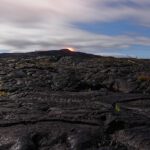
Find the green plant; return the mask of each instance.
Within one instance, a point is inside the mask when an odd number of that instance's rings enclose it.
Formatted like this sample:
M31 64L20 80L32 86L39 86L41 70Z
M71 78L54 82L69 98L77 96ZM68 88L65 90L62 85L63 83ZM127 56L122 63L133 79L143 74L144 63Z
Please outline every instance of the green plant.
M115 105L115 110L116 112L120 112L121 111L120 106L117 102Z

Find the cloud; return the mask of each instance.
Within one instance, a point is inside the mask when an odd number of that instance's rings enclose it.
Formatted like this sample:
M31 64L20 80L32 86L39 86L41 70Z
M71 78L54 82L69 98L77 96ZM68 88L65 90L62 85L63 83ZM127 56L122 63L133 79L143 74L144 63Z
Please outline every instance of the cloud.
M130 18L131 18L137 23L141 25L149 27L150 25L150 10L149 8L150 4L149 0L110 0L45 0L8 0L0 0L1 5L0 6L0 49L5 49L13 51L24 51L40 49L56 49L70 46L75 47L83 51L87 51L91 48L93 52L97 51L99 49L117 49L122 48L129 47L133 45L137 45L150 46L150 38L146 37L136 36L132 37L126 35L110 36L99 34L99 35L92 33L76 28L73 24L77 22L89 23L90 22L108 22Z
M123 1L117 0L82 0L84 1L78 0L31 0L33 1L25 0L0 0L1 3L0 8L0 15L1 21L11 22L18 23L25 23L26 21L31 23L36 22L34 23L40 22L46 20L52 21L56 19L64 21L72 22L73 21L80 22L101 21L109 21L126 18L130 17L142 23L150 23L150 19L149 15L150 11L149 7L150 5L150 1L146 0L121 0Z
M90 49L94 50L103 49L116 49L125 48L133 45L137 45L150 46L150 38L142 37L133 37L121 35L117 36L113 36L103 35L94 34L71 27L67 26L63 25L65 26L50 26L45 29L26 29L18 29L18 27L13 27L13 31L11 27L7 27L7 30L5 30L5 34L1 34L1 39L3 39L0 43L0 45L3 45L2 49L8 49L21 51L20 50L50 49L58 49L68 47L74 47L82 51L87 51ZM2 27L0 24L0 32L4 30L3 28L6 28L6 26Z

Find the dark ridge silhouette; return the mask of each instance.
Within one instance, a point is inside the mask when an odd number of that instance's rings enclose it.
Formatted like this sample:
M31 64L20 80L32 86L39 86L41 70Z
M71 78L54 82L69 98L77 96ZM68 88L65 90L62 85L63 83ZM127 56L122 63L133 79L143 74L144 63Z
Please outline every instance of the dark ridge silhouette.
M89 58L96 57L96 55L90 54L85 53L76 51L74 52L71 51L67 49L63 49L59 50L50 50L44 51L46 50L42 51L37 51L25 53L4 53L0 54L1 59L3 57L20 57L24 58L27 57L25 58L30 57L45 56L52 56L52 55L56 57L70 56L74 57L85 58Z

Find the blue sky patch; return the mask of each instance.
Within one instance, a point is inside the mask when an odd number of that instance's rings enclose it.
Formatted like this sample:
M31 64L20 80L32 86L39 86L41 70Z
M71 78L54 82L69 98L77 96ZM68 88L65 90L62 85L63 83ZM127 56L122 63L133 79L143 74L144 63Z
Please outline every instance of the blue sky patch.
M136 36L134 35L139 36L143 36L150 37L150 29L147 27L145 27L141 25L135 24L137 23L130 21L132 20L121 20L119 21L103 23L75 23L74 25L78 28L82 30L84 30L88 32L91 32L96 34L100 34L113 35L113 36L118 35L125 35Z

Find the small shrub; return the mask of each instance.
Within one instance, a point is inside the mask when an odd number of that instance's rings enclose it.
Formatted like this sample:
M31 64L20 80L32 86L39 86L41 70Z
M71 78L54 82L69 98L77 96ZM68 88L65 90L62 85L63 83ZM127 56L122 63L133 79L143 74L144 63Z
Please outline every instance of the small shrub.
M0 91L0 96L7 96L7 93L4 91Z
M138 75L138 80L141 81L150 81L150 75L140 75L139 77Z

